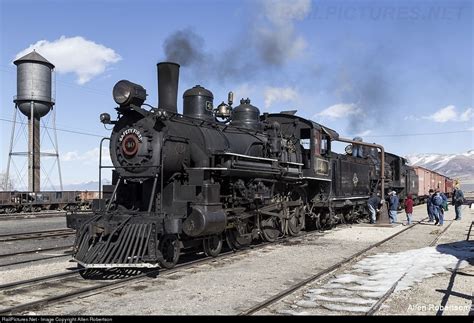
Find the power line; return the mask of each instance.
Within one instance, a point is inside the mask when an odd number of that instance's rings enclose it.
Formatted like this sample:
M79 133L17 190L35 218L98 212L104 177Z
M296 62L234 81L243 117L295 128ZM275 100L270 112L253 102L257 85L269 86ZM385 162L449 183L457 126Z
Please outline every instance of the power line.
M102 138L105 136L91 133L76 131L66 129L56 128L57 131L59 131L77 134L90 136ZM0 122L1 121L12 123L15 121L3 118L0 118ZM44 126L40 126L41 128L46 129L53 129L52 127ZM27 123L19 121L17 121L18 124L27 125Z
M378 137L378 138L383 137L403 137L416 136L437 135L459 133L461 133L474 132L474 130L470 130L469 129L465 130L454 131L438 132L415 133L407 134L399 134L377 135L367 135L364 137L369 137L373 138ZM91 136L103 138L104 136L96 134L78 131L68 130L69 129L56 128L57 131L59 131L71 133ZM4 118L0 118L0 121L3 121L13 123L13 120L6 119ZM27 125L27 123L19 121L18 120L17 124ZM42 126L41 125L42 128L47 129L53 129L52 127Z
M420 133L402 134L398 134L378 135L367 135L364 137L400 137L417 136L436 135L448 134L459 133L473 132L474 130L471 130L468 129L464 130L455 131L437 132L432 132Z

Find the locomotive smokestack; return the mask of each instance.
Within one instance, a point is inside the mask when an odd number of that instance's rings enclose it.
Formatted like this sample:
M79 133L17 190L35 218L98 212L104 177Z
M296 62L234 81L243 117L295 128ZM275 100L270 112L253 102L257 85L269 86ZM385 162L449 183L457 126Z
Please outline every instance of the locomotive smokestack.
M179 74L179 69L180 65L176 63L168 62L162 62L157 64L158 82L158 107L169 111L177 114L177 97Z

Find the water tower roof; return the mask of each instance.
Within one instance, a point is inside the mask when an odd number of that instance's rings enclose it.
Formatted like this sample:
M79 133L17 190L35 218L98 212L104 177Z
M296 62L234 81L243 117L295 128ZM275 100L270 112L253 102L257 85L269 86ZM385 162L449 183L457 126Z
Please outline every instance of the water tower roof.
M18 59L13 62L16 66L17 65L23 62L35 62L42 63L49 66L49 67L54 68L55 66L50 62L34 50L28 54Z

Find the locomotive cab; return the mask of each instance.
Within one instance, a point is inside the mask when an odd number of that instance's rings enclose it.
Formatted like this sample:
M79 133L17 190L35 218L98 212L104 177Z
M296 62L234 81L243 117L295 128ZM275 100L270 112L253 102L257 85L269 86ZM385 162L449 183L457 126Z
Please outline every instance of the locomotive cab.
M286 143L289 159L288 161L302 163L302 172L303 178L312 179L321 179L326 180L330 178L330 165L329 160L331 156L331 141L338 138L338 133L315 122L300 117L295 115L296 111L285 111L278 114L267 114L263 116L263 120L267 123L278 123L282 136L287 139ZM291 154L294 150L295 156Z

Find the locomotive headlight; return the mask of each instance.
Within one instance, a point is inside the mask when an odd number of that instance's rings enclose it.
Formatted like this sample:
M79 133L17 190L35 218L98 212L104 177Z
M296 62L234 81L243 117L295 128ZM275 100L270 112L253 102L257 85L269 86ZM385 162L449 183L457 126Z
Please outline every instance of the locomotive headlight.
M100 122L104 124L110 124L112 123L111 120L110 114L106 113L102 113L100 116Z
M116 103L122 106L126 106L131 104L139 106L145 101L146 97L146 91L143 87L139 85L126 80L121 80L114 85L113 92L113 97Z

